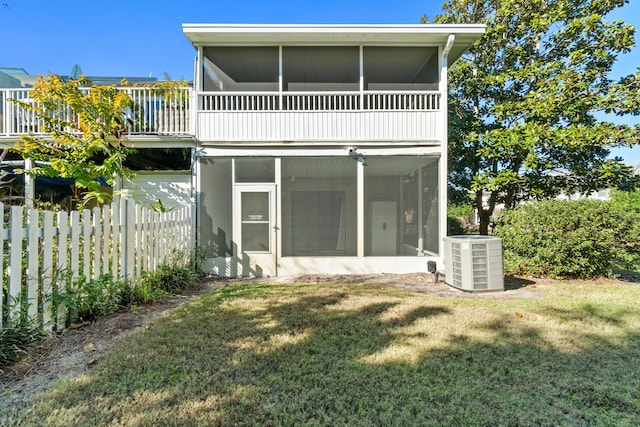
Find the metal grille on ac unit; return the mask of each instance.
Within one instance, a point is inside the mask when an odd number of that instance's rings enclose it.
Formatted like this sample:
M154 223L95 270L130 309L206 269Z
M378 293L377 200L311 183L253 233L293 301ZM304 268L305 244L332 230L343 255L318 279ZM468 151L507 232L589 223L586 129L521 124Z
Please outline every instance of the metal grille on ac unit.
M502 242L499 238L487 236L451 236L444 238L446 283L457 288L470 291L504 290L502 250Z

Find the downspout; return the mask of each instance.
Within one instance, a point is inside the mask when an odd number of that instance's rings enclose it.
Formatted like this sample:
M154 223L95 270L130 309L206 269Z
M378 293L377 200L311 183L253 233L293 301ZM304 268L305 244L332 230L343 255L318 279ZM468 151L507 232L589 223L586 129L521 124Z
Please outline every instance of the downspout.
M198 228L200 223L200 176L201 172L200 165L200 158L197 154L199 145L198 124L199 115L198 110L200 107L199 95L203 89L203 80L201 77L203 74L203 48L199 45L197 55L194 61L194 81L191 91L191 134L194 142L191 151L191 186L190 209L191 229L189 235L189 248L191 255L192 264L197 267L198 247L201 237L198 232Z
M455 34L449 34L447 42L442 51L440 62L440 83L439 87L441 96L440 101L440 106L441 116L440 120L441 126L441 152L439 172L439 196L440 220L439 251L440 257L445 263L444 256L444 238L447 234L448 178L448 56L455 42ZM444 266L439 267L444 268Z
M442 57L443 55L443 63L448 65L446 61L448 57L448 55L454 44L455 40L455 34L449 34L447 42L443 50Z

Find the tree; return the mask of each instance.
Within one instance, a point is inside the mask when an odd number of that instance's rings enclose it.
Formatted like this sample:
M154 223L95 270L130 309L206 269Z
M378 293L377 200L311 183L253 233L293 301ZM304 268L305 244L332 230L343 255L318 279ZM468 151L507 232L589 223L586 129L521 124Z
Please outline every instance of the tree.
M453 198L468 195L469 188L479 213L481 234L487 234L489 221L498 203L512 208L521 200L553 197L562 192L590 193L600 188L610 187L632 189L640 183L620 158L608 159L612 147L637 145L640 126L617 125L597 119L598 113L640 114L640 73L615 81L610 78L611 69L618 55L629 51L634 43L634 28L620 21L606 22L607 12L624 5L625 0L447 0L443 7L443 14L435 18L437 23L485 23L488 30L450 70L450 120L449 149L451 194Z
M111 194L101 190L100 179L105 177L108 184L112 186L116 177L127 177L133 175L124 165L125 157L132 151L132 147L126 140L126 113L132 106L132 101L127 93L112 86L92 86L84 76L66 81L55 75L44 76L40 76L30 95L35 102L14 101L23 108L31 110L42 122L47 137L39 137L32 134L22 136L21 141L12 148L24 158L30 158L39 163L29 172L35 175L52 177L71 178L75 179L74 192L75 200L84 203L93 200L104 202L110 198Z

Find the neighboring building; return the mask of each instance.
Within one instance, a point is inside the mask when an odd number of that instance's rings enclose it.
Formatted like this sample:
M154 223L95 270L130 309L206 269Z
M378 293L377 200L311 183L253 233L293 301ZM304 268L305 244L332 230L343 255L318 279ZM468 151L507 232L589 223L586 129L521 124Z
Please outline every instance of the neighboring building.
M0 88L30 88L37 82L39 75L30 75L24 68L6 67L0 67ZM123 76L119 77L113 76L86 76L94 85L119 85L124 79L131 84L155 84L158 80L154 77L127 77ZM66 80L71 78L78 79L82 73L82 69L75 64L69 76L61 75L59 76Z
M198 52L193 91L177 103L149 94L129 136L137 147L193 149L192 172L148 175L135 183L139 195L152 201L155 187L159 193L174 191L183 195L178 203L186 203L185 186L190 185L196 210L199 246L206 251L205 269L216 274L268 276L304 273L395 273L425 271L428 260L435 260L442 269L443 238L446 234L447 176L447 68L483 33L483 25L220 25L184 24L183 31ZM16 129L3 132L10 140Z
M557 198L559 200L576 200L580 199L597 200L605 201L610 199L613 189L611 188L601 188L589 194L577 192L570 194L561 193ZM636 163L632 163L626 165L630 167L633 174L640 175L640 162Z
M21 83L19 79L15 77L12 73L13 69L0 68L0 88L12 88L21 87Z

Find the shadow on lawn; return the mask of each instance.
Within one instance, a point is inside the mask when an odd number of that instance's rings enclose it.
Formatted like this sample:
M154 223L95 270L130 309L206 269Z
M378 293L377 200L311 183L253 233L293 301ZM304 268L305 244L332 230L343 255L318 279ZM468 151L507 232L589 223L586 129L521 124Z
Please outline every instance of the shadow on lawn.
M620 280L633 283L640 283L640 271L628 270L616 270L615 273Z
M546 337L547 331L503 311L485 318L474 318L474 311L431 303L428 297L406 306L397 293L346 291L347 287L328 287L319 295L307 295L305 288L280 292L276 287L249 287L222 290L178 310L170 318L121 346L110 359L88 375L44 395L47 403L35 407L27 419L54 425L106 424L145 425L354 425L605 424L612 421L633 424L640 419L640 373L634 366L640 358L640 334L623 330L613 338L589 334L570 337L583 346L560 352ZM566 322L580 320L601 321L587 310L573 318L567 312L543 313ZM617 316L623 324L638 313L622 312L605 314L597 313L611 327L623 327L605 320Z
M508 275L504 275L504 286L505 290L515 290L526 287L532 285L536 283L535 281L519 277Z

